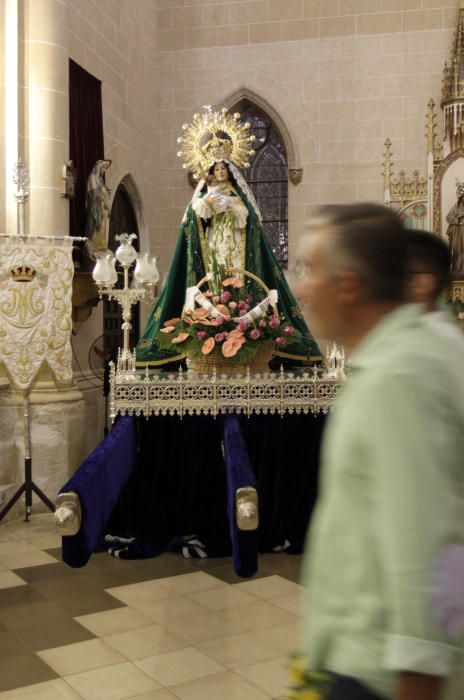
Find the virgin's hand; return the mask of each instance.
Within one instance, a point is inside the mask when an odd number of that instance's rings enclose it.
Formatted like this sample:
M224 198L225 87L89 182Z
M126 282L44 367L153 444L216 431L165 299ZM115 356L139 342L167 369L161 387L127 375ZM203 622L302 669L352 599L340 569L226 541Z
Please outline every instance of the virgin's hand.
M204 199L207 204L213 207L215 207L219 205L221 197L218 195L214 195L210 194L212 195L207 195Z

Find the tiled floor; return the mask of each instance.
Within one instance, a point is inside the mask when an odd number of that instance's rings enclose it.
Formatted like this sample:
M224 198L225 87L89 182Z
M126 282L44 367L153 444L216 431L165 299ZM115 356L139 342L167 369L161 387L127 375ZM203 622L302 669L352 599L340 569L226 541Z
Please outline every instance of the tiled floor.
M262 555L257 577L246 582L233 573L231 559L184 560L180 555L168 554L154 559L121 561L105 553L95 554L84 569L72 569L61 562L61 540L55 533L51 515L34 515L28 524L20 520L0 525L0 698L30 700L121 700L131 698L135 700L264 700L281 696L285 689L287 655L295 648L298 602L300 557L281 554Z

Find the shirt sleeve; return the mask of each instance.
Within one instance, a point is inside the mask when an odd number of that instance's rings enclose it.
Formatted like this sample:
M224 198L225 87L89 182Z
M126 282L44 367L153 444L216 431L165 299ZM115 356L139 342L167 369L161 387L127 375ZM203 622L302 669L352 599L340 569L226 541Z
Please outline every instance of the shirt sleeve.
M461 428L447 407L446 395L430 389L423 377L404 374L390 377L371 393L372 407L368 414L369 448L373 474L374 535L376 539L387 618L387 631L384 650L384 664L387 669L446 676L451 673L460 655L461 643L448 635L440 624L432 608L432 582L441 551L451 542L457 542L462 534L462 506L454 470L457 457L451 452L457 444L455 431Z

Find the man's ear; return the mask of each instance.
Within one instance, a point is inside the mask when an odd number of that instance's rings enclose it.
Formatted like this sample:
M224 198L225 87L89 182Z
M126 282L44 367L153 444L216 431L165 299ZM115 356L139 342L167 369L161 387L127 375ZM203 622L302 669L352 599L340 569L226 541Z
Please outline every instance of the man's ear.
M339 302L345 305L351 305L357 303L363 296L363 290L359 276L355 272L347 271L342 271L337 274L337 297Z
M431 273L420 273L415 273L412 278L410 286L410 292L412 297L411 301L418 303L426 303L435 298L437 282L435 276Z

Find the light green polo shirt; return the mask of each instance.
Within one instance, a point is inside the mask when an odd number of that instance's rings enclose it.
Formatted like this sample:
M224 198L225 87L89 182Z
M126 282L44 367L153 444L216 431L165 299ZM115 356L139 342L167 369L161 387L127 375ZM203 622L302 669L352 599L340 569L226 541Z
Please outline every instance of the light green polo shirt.
M304 586L301 649L313 670L325 669L356 677L384 697L393 698L398 672L404 670L448 676L460 657L461 641L448 637L435 618L431 605L432 577L440 550L448 544L464 542L464 352L460 374L447 361L452 351L446 337L423 320L420 307L406 304L383 318L367 336L351 359L352 372L329 420L324 437L321 468L321 492L309 533L302 580Z

